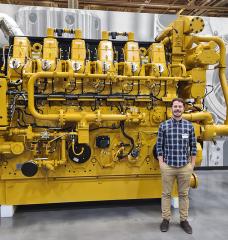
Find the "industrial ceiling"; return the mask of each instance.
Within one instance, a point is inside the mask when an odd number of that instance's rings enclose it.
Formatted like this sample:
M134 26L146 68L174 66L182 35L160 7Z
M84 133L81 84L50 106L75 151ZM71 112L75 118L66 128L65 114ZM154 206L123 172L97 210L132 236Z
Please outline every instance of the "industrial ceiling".
M162 0L164 1L158 0L108 0L102 1L104 0L52 0L54 1L42 0L37 1L33 0L1 0L0 3L15 4L21 5L38 6L69 8L85 9L94 10L116 11L131 12L151 13L166 14L175 14L180 13L184 15L213 16L214 17L224 17L228 16L228 0Z

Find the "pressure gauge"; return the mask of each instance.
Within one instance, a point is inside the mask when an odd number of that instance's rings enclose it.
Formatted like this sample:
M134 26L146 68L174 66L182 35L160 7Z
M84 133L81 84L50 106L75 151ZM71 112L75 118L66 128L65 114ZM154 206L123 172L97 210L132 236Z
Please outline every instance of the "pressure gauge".
M161 64L156 64L158 68L160 73L164 72L164 66Z
M51 67L51 63L47 60L42 60L42 70L46 71L50 69Z
M138 69L137 65L135 63L131 63L131 69L134 74Z
M16 59L11 59L9 63L9 67L13 69L18 69L21 65L20 61Z
M103 71L106 72L110 69L110 63L104 62L103 63Z
M79 71L80 70L82 66L80 62L76 61L73 61L72 63L72 67L74 71Z

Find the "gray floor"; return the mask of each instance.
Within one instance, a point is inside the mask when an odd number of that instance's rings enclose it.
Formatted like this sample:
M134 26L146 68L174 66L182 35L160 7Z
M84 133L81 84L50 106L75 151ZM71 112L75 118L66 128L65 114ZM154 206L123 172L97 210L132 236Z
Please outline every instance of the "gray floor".
M189 235L183 232L179 225L179 215L178 210L173 210L173 216L169 232L167 233L161 233L159 229L160 220L160 200L140 201L135 201L91 203L63 204L19 207L16 212L13 218L9 218L1 219L0 232L0 240L55 240L59 239L64 240L126 240L173 239L182 240L186 239L209 240L222 240L228 239L228 170L219 170L211 171L198 171L200 184L197 190L191 190L190 197L190 213L189 220L193 228L193 234Z

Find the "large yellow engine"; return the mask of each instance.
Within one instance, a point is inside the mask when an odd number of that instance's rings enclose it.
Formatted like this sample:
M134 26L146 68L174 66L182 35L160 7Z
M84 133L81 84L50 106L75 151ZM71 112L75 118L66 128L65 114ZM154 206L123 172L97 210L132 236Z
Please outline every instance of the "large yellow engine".
M205 37L193 35L203 30L204 24L202 18L180 16L152 43L138 42L134 41L134 33L103 32L101 40L84 40L80 30L58 29L48 29L46 38L22 37L15 37L11 39L9 51L1 68L0 85L0 204L14 205L44 203L126 199L160 198L161 194L161 183L159 165L154 151L159 124L171 116L171 102L173 98L182 97L187 102L184 118L193 122L198 142L197 167L202 161L202 141L213 139L218 135L228 135L228 117L223 125L214 125L212 115L204 110L203 103L206 85L206 72L208 65L216 65L219 69L219 73L226 104L228 103L228 93L225 72L225 45L219 37ZM127 37L127 41L114 41L109 39L118 37L119 35ZM72 38L62 38L58 36L67 33L72 34ZM196 185L196 175L192 179L192 186Z

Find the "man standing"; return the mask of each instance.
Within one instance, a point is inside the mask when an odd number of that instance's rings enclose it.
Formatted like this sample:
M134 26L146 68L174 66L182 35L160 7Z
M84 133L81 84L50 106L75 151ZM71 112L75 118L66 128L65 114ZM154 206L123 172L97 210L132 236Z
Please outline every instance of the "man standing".
M196 140L194 130L192 123L182 118L182 115L184 111L184 101L180 98L175 98L172 102L172 118L160 124L157 141L157 152L162 178L162 216L163 220L160 226L160 230L163 232L167 232L169 228L169 223L171 216L171 194L175 179L177 180L179 203L180 221L180 225L187 234L192 234L192 229L187 220L188 216L189 200L188 195L190 184L190 180L195 164L197 150L196 147Z

